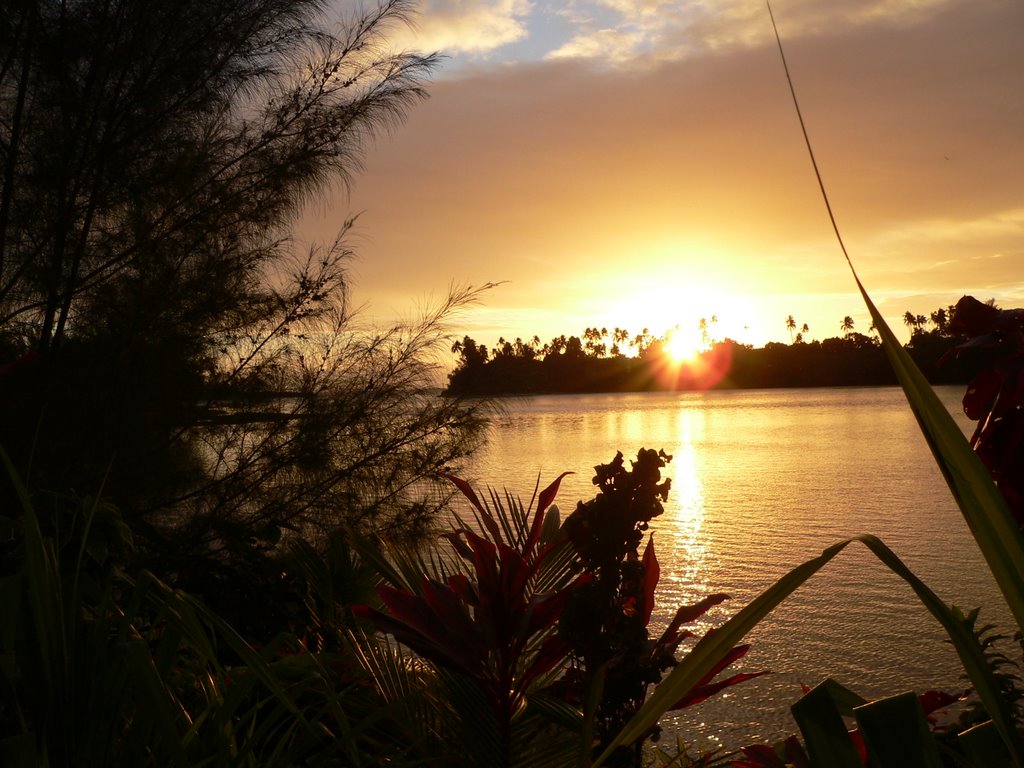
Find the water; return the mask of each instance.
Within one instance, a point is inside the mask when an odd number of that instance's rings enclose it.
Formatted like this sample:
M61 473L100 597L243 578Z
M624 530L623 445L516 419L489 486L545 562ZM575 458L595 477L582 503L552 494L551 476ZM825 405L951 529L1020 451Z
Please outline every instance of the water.
M930 454L901 391L894 387L791 390L543 396L508 399L473 467L474 480L530 497L539 475L543 486L566 469L576 472L564 480L556 502L567 515L579 500L593 497L592 466L610 461L617 450L634 459L639 448L659 448L674 456L666 471L673 485L664 516L655 520L655 539L662 570L655 618L664 623L679 603L691 603L713 592L727 592L732 598L706 615L700 630L717 625L794 566L815 556L835 541L860 533L878 534L941 598L966 608L983 606L982 618L1011 630L1011 618ZM796 730L788 708L801 694L801 684L813 686L829 675L869 698L915 690L964 688L960 666L942 631L906 585L861 545L852 545L773 613L747 638L754 646L736 669L771 672L681 714L662 719L666 730L703 749L774 740ZM938 392L965 431L972 428L960 410L961 388L949 387Z

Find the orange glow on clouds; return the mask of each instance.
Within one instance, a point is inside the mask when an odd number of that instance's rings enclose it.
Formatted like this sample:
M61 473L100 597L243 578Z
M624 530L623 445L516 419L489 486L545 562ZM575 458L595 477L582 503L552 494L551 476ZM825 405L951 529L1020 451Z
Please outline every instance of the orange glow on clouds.
M317 199L302 229L304 240L329 243L348 214L362 210L352 272L354 295L386 326L450 285L501 283L453 322L453 331L489 345L499 338L579 334L594 325L662 336L675 325L690 334L706 319L710 339L754 344L792 341L785 319L792 314L806 341L838 336L846 314L866 333L870 321L835 242L806 155L765 11L738 14L727 9L742 3L703 4L701 25L688 19L671 34L644 36L637 61L608 66L610 53L598 30L543 24L543 4L506 0L494 4L431 0L419 26L428 44L466 58L429 85L430 99L412 109L406 124L371 148L353 190ZM1021 178L1024 174L1024 113L1019 108L1021 4L945 0L870 4L841 0L780 9L780 25L823 173L853 260L880 309L903 340L909 336L900 319L906 310L924 315L971 292L1010 307L1024 305ZM546 57L570 50L598 52L598 61ZM662 3L662 12L643 18L664 25L681 17ZM619 39L636 32L634 16L623 13Z

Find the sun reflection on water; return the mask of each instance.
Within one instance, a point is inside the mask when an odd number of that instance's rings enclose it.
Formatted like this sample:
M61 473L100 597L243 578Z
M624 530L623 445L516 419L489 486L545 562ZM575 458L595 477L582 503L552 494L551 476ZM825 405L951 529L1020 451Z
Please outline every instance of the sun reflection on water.
M985 605L990 620L1004 627L1010 618L945 487L900 390L886 387L836 390L760 391L528 397L513 401L469 471L469 480L509 488L527 501L539 478L543 486L568 469L556 500L565 518L579 501L594 498L594 465L612 460L618 450L631 462L639 448L662 449L674 457L663 471L673 482L663 514L651 522L662 572L650 631L657 636L678 607L723 591L732 596L687 628L700 635L721 624L788 570L840 538L867 531L878 534L937 592L960 605ZM776 610L744 639L753 646L736 670L773 672L662 721L668 739L678 734L693 746L730 747L771 740L794 730L788 708L800 695L800 684L815 684L827 676L857 681L859 694L876 697L907 689L956 688L962 670L940 631L906 586L863 552L853 551L834 562ZM951 412L962 415L959 390L945 392ZM694 640L686 640L679 657L692 648Z
M673 481L663 515L654 522L656 547L661 563L671 565L663 568L657 596L655 623L667 623L679 605L695 603L709 594L708 569L709 548L705 526L705 495L697 444L702 441L705 424L704 414L698 409L683 408L674 413L677 442L664 448L673 458L664 471ZM705 631L710 623L701 622L694 629Z

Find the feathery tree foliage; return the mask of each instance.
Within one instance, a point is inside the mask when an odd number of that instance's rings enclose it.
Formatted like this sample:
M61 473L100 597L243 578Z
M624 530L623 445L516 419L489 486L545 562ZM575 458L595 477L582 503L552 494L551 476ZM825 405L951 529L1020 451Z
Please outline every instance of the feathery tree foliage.
M312 533L318 524L343 518L363 528L416 529L433 509L421 480L469 451L477 417L460 404L431 396L432 354L443 340L443 318L474 292L455 292L437 312L414 324L371 333L355 333L346 292L347 221L335 243L302 250L291 231L303 206L333 185L347 185L371 136L394 127L423 91L434 57L388 51L385 36L411 10L407 0L387 0L371 11L331 20L322 0L62 0L12 0L0 17L0 439L33 490L56 495L97 491L120 506L149 552L183 553L169 570L183 573L189 556L244 562L273 544L287 527Z

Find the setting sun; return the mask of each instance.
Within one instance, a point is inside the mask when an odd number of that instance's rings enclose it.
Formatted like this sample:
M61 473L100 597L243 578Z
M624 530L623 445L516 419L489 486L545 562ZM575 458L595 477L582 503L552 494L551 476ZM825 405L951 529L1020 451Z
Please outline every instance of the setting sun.
M707 347L706 342L702 334L696 331L688 331L677 326L670 331L665 348L672 361L679 364L694 362Z
M1 765L84 753L129 766L166 752L194 765L245 762L535 766L909 768L1024 768L1024 555L1024 0L792 0L788 2L625 0L0 0L0 613Z

